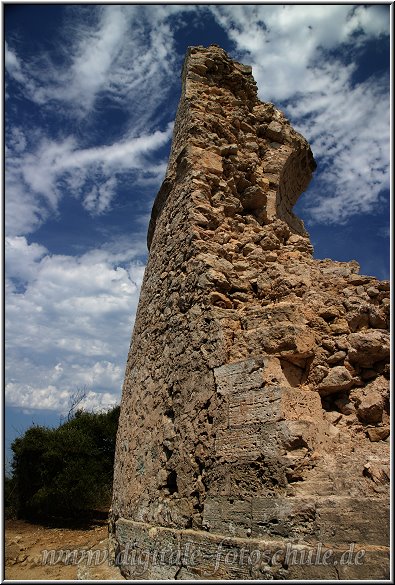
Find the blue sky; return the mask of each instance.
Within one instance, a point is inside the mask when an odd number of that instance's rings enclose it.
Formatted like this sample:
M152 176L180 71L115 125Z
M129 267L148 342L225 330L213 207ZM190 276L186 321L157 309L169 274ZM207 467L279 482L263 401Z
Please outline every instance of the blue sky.
M310 143L318 165L314 180L295 208L310 233L316 257L359 261L362 273L389 278L389 103L390 5L138 5L33 5L4 4L5 48L5 162L6 180L5 219L6 445L33 422L54 425L68 409L70 397L79 387L87 390L86 407L100 409L119 402L124 370L146 258L146 233L151 207L165 172L180 89L180 71L187 46L218 43L235 59L252 66L262 101L273 101Z

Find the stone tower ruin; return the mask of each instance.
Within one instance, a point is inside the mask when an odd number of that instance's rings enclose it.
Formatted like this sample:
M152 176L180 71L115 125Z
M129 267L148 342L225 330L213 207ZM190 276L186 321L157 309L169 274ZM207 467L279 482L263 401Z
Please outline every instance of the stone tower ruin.
M250 68L231 60L219 46L189 48L182 73L182 90L167 173L154 204L148 234L149 257L142 288L125 375L116 452L110 531L116 559L124 576L133 579L388 579L389 513L389 282L360 275L358 263L314 259L308 234L291 209L311 179L315 163L308 143L273 104L260 102Z

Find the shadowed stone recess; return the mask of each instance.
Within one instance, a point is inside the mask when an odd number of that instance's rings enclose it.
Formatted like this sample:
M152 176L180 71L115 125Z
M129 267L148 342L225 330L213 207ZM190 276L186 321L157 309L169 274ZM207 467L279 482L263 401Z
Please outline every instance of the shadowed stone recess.
M310 181L316 165L308 143L273 104L260 102L251 68L231 60L219 46L189 48L182 71L182 90L166 177L154 203L148 234L149 254L125 374L116 451L110 533L114 553L125 578L140 579L389 579L389 282L358 274L358 263L314 259L312 246L302 221L293 214L292 208Z

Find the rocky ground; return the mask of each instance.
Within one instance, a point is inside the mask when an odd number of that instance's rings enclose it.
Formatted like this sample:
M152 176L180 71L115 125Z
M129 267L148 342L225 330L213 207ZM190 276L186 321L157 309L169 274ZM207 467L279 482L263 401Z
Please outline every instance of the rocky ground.
M5 579L18 581L25 580L76 580L80 579L99 580L123 580L117 569L109 565L107 557L108 543L108 529L105 521L96 521L86 528L76 527L59 528L55 527L47 527L37 524L33 524L20 520L5 520ZM50 553L45 561L46 553L42 551L55 551ZM94 562L89 563L88 556L89 552ZM73 551L69 555L66 551Z

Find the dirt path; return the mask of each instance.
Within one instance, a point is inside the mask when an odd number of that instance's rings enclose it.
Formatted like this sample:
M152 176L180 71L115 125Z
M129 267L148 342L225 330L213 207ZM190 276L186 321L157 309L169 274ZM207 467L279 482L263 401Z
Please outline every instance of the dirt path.
M87 529L55 528L49 528L36 524L31 524L21 520L5 520L5 580L75 580L79 579L100 580L124 580L117 569L109 565L108 558L107 524L103 523L91 526ZM93 560L89 563L89 554Z

